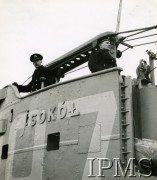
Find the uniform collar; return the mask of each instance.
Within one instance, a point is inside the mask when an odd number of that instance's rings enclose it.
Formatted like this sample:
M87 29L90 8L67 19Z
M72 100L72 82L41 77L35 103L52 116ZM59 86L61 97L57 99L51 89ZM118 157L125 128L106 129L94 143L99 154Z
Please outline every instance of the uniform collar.
M105 53L109 53L109 51L105 49L100 49L96 52Z
M37 68L34 70L36 70L40 69L44 66L42 65Z

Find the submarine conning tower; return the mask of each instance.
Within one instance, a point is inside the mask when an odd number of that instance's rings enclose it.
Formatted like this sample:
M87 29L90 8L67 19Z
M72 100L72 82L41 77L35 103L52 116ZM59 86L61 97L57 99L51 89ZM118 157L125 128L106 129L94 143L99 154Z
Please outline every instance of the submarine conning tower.
M93 158L93 175L99 175L99 162L96 158L107 158L111 160L119 157L124 167L127 165L129 158L135 158L138 160L143 157L148 158L152 158L154 164L153 169L156 164L156 141L155 124L156 112L155 108L156 102L156 87L150 85L143 87L134 84L130 76L120 76L121 68L112 68L107 70L102 71L74 79L65 82L61 82L44 88L29 94L25 96L21 97L16 87L10 85L0 90L0 152L1 156L0 163L0 177L5 180L9 177L14 180L21 178L26 178L35 180L52 178L57 180L68 179L87 179L89 173L89 160ZM113 177L115 170L111 168L106 171L105 177Z
M22 97L20 95L15 87L11 85L6 87L0 91L0 139L1 145L0 152L1 156L0 163L0 177L3 179L10 177L14 180L25 177L26 178L36 180L49 178L61 180L64 179L87 179L89 174L89 158L95 158L93 165L95 175L99 175L99 163L97 158L107 158L113 160L113 158L120 158L123 165L127 165L127 160L134 157L134 135L132 103L132 92L131 77L120 77L121 68L112 68L107 70L102 71L67 81L58 83L39 90ZM112 177L114 173L114 168L111 168L106 171L105 177Z

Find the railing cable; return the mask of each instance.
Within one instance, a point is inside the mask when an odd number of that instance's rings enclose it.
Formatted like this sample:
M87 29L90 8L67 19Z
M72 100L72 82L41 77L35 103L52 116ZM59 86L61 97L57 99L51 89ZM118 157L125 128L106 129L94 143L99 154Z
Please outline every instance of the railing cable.
M22 84L23 85L33 76L31 76L25 80Z
M147 37L153 36L157 35L157 34L153 34L151 35L143 36L136 38L129 39L124 41L125 42L133 40L141 39Z
M153 41L152 42L144 43L131 46L134 47L145 45L153 43L156 43L157 41ZM131 48L127 48L123 50L122 53L129 49Z
M157 41L153 41L151 42L145 43L132 46L135 47L145 45L153 43L156 43Z
M157 24L156 26L154 26L143 28L131 30L125 31L123 31L115 34L117 35L125 33L135 32L136 31L149 30L156 29L157 28Z

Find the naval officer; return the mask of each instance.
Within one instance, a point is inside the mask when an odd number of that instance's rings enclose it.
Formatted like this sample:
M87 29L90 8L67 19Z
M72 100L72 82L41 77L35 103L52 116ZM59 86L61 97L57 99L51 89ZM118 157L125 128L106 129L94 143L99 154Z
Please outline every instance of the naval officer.
M31 55L30 60L33 64L35 66L35 70L32 76L32 79L30 83L26 85L18 85L16 82L12 84L14 85L18 88L19 92L33 92L42 88L41 87L42 81L44 81L44 87L47 86L48 86L55 83L56 82L54 74L48 69L42 65L43 56L39 54L36 53L36 54Z
M99 40L97 44L98 50L92 53L89 58L88 65L89 68L92 73L106 69L115 67L117 66L116 62L116 58L113 57L110 52L111 50L111 45L110 38L107 38ZM121 57L122 53L118 50L116 50L116 57L119 58Z

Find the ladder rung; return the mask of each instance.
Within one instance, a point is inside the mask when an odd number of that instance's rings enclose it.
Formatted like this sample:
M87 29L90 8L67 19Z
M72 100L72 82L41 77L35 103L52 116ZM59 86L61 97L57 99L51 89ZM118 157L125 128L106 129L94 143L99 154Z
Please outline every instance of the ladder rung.
M126 138L122 138L122 140L129 140L131 138L127 137Z
M122 94L121 92L121 97L124 97L125 96L125 92L123 92Z
M122 124L124 123L120 124L123 126L127 126L131 124Z
M121 110L125 110L125 107L121 107Z
M120 99L122 100L120 101L124 101L130 98L127 97L124 97Z
M129 86L128 85L125 85L121 86L121 88L125 88Z
M121 111L121 113L126 113L130 111L127 110L125 111Z
M129 151L122 151L122 154L128 154L132 152Z

